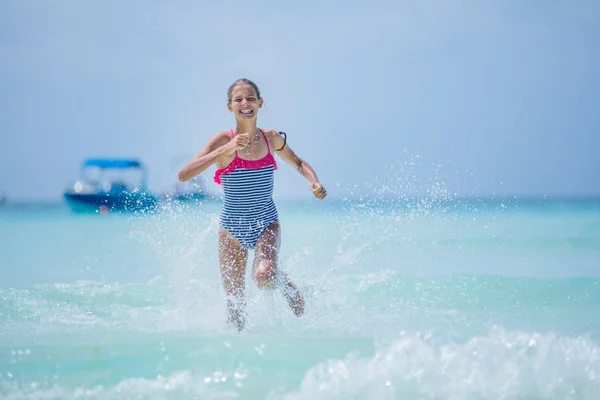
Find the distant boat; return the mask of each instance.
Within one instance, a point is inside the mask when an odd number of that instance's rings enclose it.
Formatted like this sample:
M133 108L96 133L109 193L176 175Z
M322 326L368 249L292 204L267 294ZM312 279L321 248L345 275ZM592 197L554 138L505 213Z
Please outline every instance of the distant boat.
M73 211L80 212L98 212L103 213L115 211L119 212L130 211L152 211L156 209L159 201L157 196L147 191L147 172L145 167L139 160L133 159L111 158L91 158L84 161L81 167L80 179L68 187L64 193L64 198Z

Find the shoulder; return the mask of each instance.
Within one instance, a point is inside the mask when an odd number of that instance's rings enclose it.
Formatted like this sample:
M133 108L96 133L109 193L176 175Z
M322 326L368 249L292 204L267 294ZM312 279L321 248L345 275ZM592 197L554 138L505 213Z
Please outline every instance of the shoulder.
M261 129L271 144L276 146L279 147L284 143L284 138L280 135L279 131L270 129Z
M270 139L274 139L280 137L280 135L278 131L270 129L261 129L265 136Z
M274 153L282 149L285 143L284 138L280 135L279 131L274 130L270 129L261 129L265 135L269 142L271 147L271 151Z
M218 146L223 145L231 141L231 133L228 131L221 131L214 133L209 140L209 143L214 144Z
M229 131L217 131L219 132L214 133L212 137L218 139L231 139L231 132Z

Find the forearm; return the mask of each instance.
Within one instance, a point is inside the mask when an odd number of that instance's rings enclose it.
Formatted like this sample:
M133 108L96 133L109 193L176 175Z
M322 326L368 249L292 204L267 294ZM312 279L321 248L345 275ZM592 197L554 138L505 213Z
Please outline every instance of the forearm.
M301 175L302 175L311 183L317 183L320 181L319 180L316 173L310 164L303 160L301 160L297 168Z
M226 152L225 145L207 154L200 156L196 157L191 161L178 173L178 178L182 183L198 175L204 171L209 167L222 155Z

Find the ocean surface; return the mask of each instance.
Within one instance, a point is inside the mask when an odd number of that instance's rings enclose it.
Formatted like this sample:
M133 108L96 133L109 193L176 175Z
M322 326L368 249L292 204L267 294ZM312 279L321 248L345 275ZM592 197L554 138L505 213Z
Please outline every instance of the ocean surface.
M279 293L259 291L248 274L248 328L239 334L226 324L226 308L217 260L216 233L220 203L214 200L195 203L165 202L157 212L148 214L74 214L63 204L0 205L0 399L30 399L383 399L479 400L600 399L600 199L442 198L391 198L379 199L277 200L282 228L281 264L306 295L306 314L296 319Z

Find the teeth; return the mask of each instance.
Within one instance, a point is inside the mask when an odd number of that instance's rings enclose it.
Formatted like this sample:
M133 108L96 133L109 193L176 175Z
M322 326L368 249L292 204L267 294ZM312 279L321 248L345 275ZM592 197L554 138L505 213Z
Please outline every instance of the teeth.
M247 114L252 113L253 110L241 110L241 113Z

